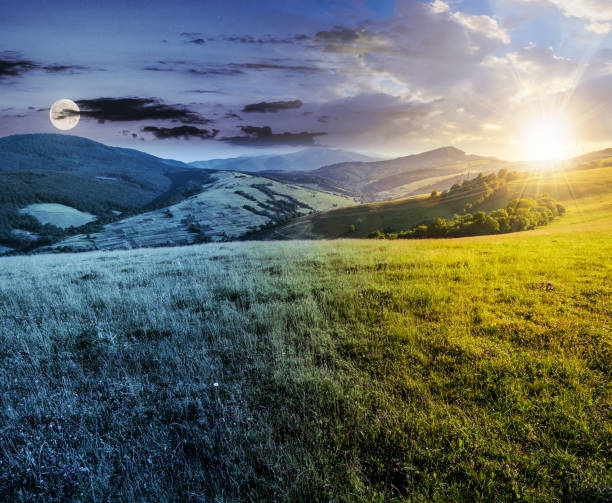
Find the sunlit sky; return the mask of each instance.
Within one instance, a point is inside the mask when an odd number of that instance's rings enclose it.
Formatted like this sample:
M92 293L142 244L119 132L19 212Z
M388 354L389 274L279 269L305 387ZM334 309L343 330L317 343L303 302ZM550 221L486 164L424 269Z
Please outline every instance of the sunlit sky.
M79 135L112 145L136 148L164 157L189 160L294 150L316 144L388 156L406 155L451 144L473 154L490 155L510 160L569 157L612 145L612 0L389 0L179 1L3 0L0 7L0 136L19 133L48 132ZM76 128L61 132L49 122L49 106L61 97L77 101L83 113Z

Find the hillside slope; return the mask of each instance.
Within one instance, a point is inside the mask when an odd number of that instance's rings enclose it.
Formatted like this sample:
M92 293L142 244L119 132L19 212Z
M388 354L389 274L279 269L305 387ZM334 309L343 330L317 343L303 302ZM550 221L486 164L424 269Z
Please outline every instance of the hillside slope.
M450 200L421 196L395 201L365 204L306 216L257 234L257 239L314 239L346 237L356 238L365 237L377 230L394 232L408 229L436 217L451 218L453 214L462 212L467 203L480 197L480 193L466 193L461 197ZM594 204L604 204L604 200L612 191L612 166L602 168L583 170L532 172L525 178L510 182L504 195L477 208L487 211L503 207L513 198L547 194L566 205L569 213L576 209L576 200L581 200L583 205L592 200Z
M261 228L302 215L355 204L354 199L334 194L281 183L262 177L237 172L222 171L210 174L211 182L202 187L201 192L166 208L144 213L108 224L99 232L72 236L53 245L50 250L77 251L101 249L125 249L165 245L182 245L205 241L216 241L238 237Z
M207 169L254 172L267 171L303 171L314 170L327 165L343 162L356 161L370 161L379 160L374 157L339 149L315 147L288 154L274 155L244 156L224 159L213 159L205 161L197 161L188 163L192 166Z

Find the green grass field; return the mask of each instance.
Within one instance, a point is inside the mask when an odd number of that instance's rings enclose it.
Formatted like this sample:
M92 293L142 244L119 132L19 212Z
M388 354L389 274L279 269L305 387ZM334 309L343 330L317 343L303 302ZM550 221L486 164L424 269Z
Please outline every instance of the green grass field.
M593 169L572 184L575 199L566 216L539 230L502 235L442 240L381 241L355 240L206 244L194 247L0 258L0 493L6 501L357 501L384 502L475 501L600 502L612 500L612 391L611 382L612 248L611 203Z

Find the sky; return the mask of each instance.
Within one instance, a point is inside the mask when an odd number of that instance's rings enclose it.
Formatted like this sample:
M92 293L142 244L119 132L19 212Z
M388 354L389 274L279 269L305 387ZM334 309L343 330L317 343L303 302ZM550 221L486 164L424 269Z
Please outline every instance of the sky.
M567 157L612 146L612 0L257 0L194 1L3 0L0 6L0 135L42 132L79 135L111 145L140 149L158 156L187 161L298 150L306 147L323 146L393 157L451 145L471 153L517 161L551 155ZM81 117L76 128L61 132L49 121L49 107L63 97L78 103Z

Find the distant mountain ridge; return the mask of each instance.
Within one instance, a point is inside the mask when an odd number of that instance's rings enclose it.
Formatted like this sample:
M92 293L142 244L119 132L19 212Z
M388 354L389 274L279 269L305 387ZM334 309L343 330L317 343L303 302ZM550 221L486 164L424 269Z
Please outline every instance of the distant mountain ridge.
M213 159L205 161L195 161L188 164L192 166L207 169L251 172L274 171L311 171L327 165L343 162L374 161L381 159L375 157L349 151L319 147L313 147L293 153L251 156L245 156L223 159Z
M332 186L361 198L365 201L378 201L401 198L424 191L433 185L445 188L475 172L490 172L511 164L495 158L467 154L458 148L448 146L417 154L386 160L367 162L346 162L325 166L308 173L292 173L288 172L276 173L267 172L268 176L289 182L299 183L315 187L322 186L329 190Z

